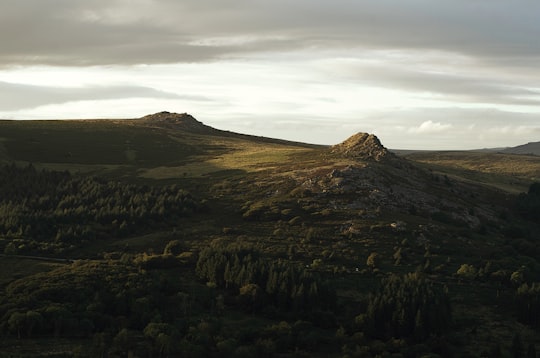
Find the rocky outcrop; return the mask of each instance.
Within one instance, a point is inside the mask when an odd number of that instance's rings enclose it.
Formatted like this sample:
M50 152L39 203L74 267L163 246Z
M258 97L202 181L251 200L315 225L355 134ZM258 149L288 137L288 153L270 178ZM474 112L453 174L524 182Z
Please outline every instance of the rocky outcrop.
M194 117L189 114L185 113L173 113L164 111L142 117L141 120L151 125L160 127L164 128L175 129L180 129L196 133L205 133L213 131L217 131L214 128L207 126L201 122L197 121Z
M357 133L341 143L331 147L331 153L342 155L346 157L362 160L373 160L378 162L387 160L395 156L386 149L375 135L366 133Z

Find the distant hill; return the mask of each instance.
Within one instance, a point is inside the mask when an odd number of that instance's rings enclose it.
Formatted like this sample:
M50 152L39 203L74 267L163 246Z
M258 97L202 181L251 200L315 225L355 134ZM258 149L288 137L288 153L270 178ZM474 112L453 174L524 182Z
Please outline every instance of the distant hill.
M514 147L507 148L501 151L504 153L513 154L539 155L540 155L540 142L529 142L529 143L522 145Z
M0 163L31 163L41 168L101 174L117 171L137 175L151 168L162 167L177 167L192 163L218 158L222 155L236 153L240 151L252 156L269 148L279 148L283 150L297 150L318 148L319 146L276 139L240 134L213 128L202 123L187 113L179 113L160 112L140 118L131 119L97 120L26 120L22 121L0 120ZM209 167L204 172L219 170ZM219 163L220 168L225 164Z

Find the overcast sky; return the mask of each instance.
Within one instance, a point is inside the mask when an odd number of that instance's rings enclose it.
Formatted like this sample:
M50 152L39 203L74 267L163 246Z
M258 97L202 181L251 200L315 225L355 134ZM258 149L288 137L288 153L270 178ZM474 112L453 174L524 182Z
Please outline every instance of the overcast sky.
M389 148L444 149L464 149L511 146L540 140L540 5L537 0L379 0L375 1L341 0L1 0L0 8L0 118L15 119L112 118L133 118L160 111L188 112L204 123L221 129L320 144L335 144L360 131L374 133Z

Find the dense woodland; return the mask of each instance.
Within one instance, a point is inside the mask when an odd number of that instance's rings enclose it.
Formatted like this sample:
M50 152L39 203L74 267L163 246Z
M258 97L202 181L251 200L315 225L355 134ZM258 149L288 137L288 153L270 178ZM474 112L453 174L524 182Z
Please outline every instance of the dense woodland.
M61 253L66 249L92 240L126 236L138 232L145 232L173 225L178 219L189 215L201 207L200 203L188 193L177 186L153 187L129 184L105 180L94 177L81 177L73 176L68 172L38 171L32 165L22 168L12 165L0 168L0 237L5 244L4 252L8 254L20 254Z

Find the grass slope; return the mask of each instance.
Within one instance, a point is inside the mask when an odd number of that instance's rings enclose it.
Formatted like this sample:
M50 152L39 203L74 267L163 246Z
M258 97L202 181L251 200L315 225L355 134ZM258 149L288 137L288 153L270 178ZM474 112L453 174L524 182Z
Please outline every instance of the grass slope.
M427 152L417 152L409 154L405 154L404 157L418 163L425 164L427 168L472 182L481 183L499 189L513 193L525 192L531 182L540 180L540 157L529 155L523 155L496 153L485 153L470 151L455 151L433 152L425 151Z
M194 131L190 128L184 128L181 124L157 122L147 118L134 120L20 121L0 121L0 162L32 163L38 167L95 174L122 175L137 177L161 179L168 178L196 177L226 170L243 170L252 171L261 169L283 161L290 154L317 146L250 136L221 131L203 126Z

